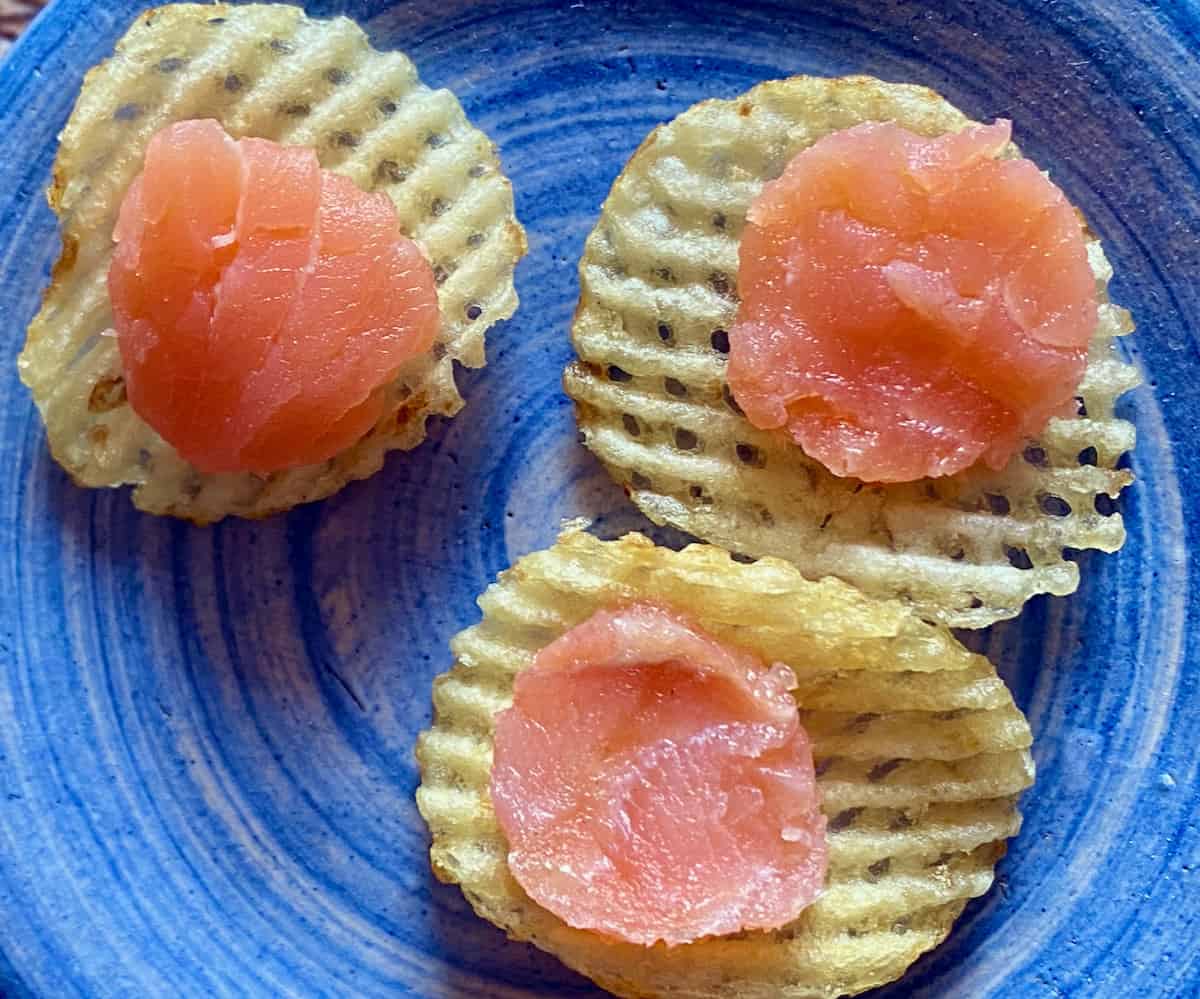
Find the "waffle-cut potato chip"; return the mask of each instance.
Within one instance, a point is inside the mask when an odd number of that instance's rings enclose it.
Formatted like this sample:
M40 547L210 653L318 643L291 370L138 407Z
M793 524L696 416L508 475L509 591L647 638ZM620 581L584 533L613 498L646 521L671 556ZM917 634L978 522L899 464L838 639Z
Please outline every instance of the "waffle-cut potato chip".
M517 939L531 941L620 996L703 999L823 999L854 994L899 977L914 959L943 940L968 899L987 892L1007 838L1019 830L1018 795L1033 781L1030 728L989 662L959 645L948 629L922 620L900 601L871 598L835 579L809 582L790 563L770 558L744 565L716 546L694 545L676 553L635 534L609 543L571 529L551 549L522 558L479 598L484 619L452 640L455 666L434 682L435 721L416 746L422 777L416 801L432 833L431 865L440 879L458 884L476 911ZM659 600L683 610L714 636L791 667L799 680L796 698L811 738L829 834L830 870L825 892L797 921L778 930L745 932L674 947L640 947L572 928L527 897L506 867L507 846L491 806L488 787L494 716L511 703L514 674L529 664L538 650L597 610L635 599Z
M49 199L61 222L63 247L42 307L31 326L18 367L44 418L53 455L81 486L135 485L133 500L142 509L208 523L231 514L260 517L329 495L351 481L372 475L391 449L411 449L423 440L429 415L452 416L463 404L454 382L453 361L476 368L484 364L484 330L516 309L512 270L526 249L525 233L513 216L513 196L490 139L470 124L453 94L423 86L411 61L400 53L374 51L362 30L349 19L315 20L293 5L179 4L148 11L139 17L108 60L90 72L62 137ZM435 267L442 324L433 353L410 361L391 384L381 420L363 439L327 462L271 474L200 474L173 451L127 404L106 285L116 213L153 134L168 123L189 118L216 118L233 137L252 136L315 147L322 166L347 175L364 189L384 191L395 203L404 233L421 243Z
M837 79L798 77L759 85L738 99L703 101L648 136L614 184L580 263L581 297L571 333L578 357L564 375L584 440L648 517L749 556L784 556L812 578L833 574L879 596L900 596L927 616L954 626L980 627L1015 614L1036 593L1068 594L1078 587L1078 567L1064 556L1064 548L1117 550L1125 531L1114 501L1133 476L1116 463L1134 444L1134 426L1113 416L1115 399L1138 382L1136 370L1119 357L1113 339L1133 329L1128 313L1107 301L1111 269L1098 242L1088 234L1088 251L1100 298L1100 315L1074 417L1055 420L999 473L981 466L944 478L883 486L835 476L781 434L755 429L743 415L724 380L729 331L737 309L738 242L748 208L767 180L777 177L793 156L828 133L871 120L892 120L924 136L959 130L970 124L965 116L929 89L859 77Z

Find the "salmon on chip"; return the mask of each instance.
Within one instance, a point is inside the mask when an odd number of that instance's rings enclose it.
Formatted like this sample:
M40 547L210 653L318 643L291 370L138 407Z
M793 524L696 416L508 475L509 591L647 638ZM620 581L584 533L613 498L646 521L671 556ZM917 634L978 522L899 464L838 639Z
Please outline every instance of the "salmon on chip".
M1140 380L1116 344L1133 322L1107 295L1112 270L1100 243L1058 185L1010 141L1021 122L976 123L929 89L862 77L797 77L760 84L740 97L700 102L646 138L614 183L580 261L581 294L571 333L577 357L563 377L585 443L646 515L746 557L783 556L812 579L832 574L880 597L902 599L923 616L958 627L981 627L1016 614L1034 594L1071 594L1080 580L1075 550L1117 551L1126 537L1117 501L1133 475L1121 459L1134 446L1134 426L1116 412L1117 398Z
M362 29L348 18L317 19L287 4L172 4L142 12L105 62L90 71L61 137L49 199L61 223L63 250L17 363L42 417L52 457L83 487L131 487L138 508L206 524L228 516L261 517L328 496L380 469L388 452L418 447L431 416L453 417L464 405L455 383L456 365L482 367L486 330L515 311L514 268L527 246L493 142L469 122L453 93L424 86L406 55L373 49Z
M543 948L619 996L730 999L779 996L833 999L898 979L915 959L944 939L969 899L987 893L1008 839L1020 830L1019 795L1033 782L1030 727L990 663L897 600L874 599L836 579L808 581L788 562L769 558L747 565L714 546L694 545L676 552L635 534L607 543L573 527L552 548L523 557L480 596L483 620L452 639L454 666L434 681L434 722L418 739L418 808L430 828L432 869L441 880L459 885L476 912L515 938Z

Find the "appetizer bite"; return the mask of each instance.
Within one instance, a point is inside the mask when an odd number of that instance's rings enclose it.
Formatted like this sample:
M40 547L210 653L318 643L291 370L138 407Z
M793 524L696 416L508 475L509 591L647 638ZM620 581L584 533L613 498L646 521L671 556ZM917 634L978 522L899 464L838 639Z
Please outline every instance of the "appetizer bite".
M1133 475L1117 463L1134 442L1133 426L1113 415L1115 399L1138 381L1136 371L1118 357L1113 339L1132 329L1128 314L1107 300L1110 266L1097 242L1058 188L1011 144L1008 121L978 126L930 90L863 78L797 78L762 84L737 99L701 102L647 138L615 183L580 263L581 297L571 333L579 359L565 372L583 439L647 515L743 554L784 556L813 578L832 573L875 595L901 597L926 616L956 626L979 627L1015 614L1034 593L1072 593L1079 571L1063 549L1118 549L1125 536L1114 502Z
M345 18L316 21L292 5L176 5L145 12L119 43L113 57L90 72L62 137L49 199L62 224L63 248L41 310L31 325L18 367L44 418L53 455L81 486L134 486L133 500L142 509L208 523L227 515L264 516L329 494L378 470L388 450L416 447L430 415L451 416L462 407L452 364L483 365L485 330L517 308L512 269L525 250L525 234L513 216L513 195L488 138L469 123L452 93L425 88L405 55L374 51L360 28Z
M944 626L925 622L900 601L871 598L835 578L812 582L784 560L739 563L722 549L698 544L676 553L635 534L610 543L571 529L551 549L522 558L481 596L482 621L452 640L456 665L434 682L435 722L418 740L418 806L432 833L431 859L437 877L459 885L476 911L517 939L531 941L620 996L848 996L898 978L917 957L943 940L968 900L989 890L995 863L1019 828L1018 796L1033 780L1029 727L988 660L965 650Z

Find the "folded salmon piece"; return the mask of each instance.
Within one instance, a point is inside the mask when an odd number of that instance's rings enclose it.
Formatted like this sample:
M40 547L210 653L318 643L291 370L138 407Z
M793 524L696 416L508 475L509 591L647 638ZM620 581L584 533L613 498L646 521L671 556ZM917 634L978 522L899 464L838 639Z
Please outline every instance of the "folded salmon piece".
M177 452L202 472L270 472L323 461L355 443L379 418L383 404L380 392L404 362L432 347L440 322L433 270L413 241L401 235L394 206L386 194L362 192L351 180L320 168L315 150L251 138L233 141L214 120L186 120L166 126L149 142L144 169L125 196L114 235L117 244L107 281L130 404Z
M1026 158L998 158L1010 142L1011 124L1004 120L927 138L891 122L868 122L827 135L797 155L751 204L739 251L740 307L730 334L728 386L750 422L760 429L781 429L834 474L876 482L903 482L962 471L980 460L998 470L1053 417L1071 412L1097 318L1097 295L1082 228L1062 192Z
M679 611L643 600L620 608L602 609L546 646L515 680L513 706L497 716L490 796L510 846L508 864L529 895L571 925L649 946L660 940L672 945L748 929L773 929L794 921L823 888L828 851L810 743L791 693L797 678L782 662L769 667L757 656L713 638Z

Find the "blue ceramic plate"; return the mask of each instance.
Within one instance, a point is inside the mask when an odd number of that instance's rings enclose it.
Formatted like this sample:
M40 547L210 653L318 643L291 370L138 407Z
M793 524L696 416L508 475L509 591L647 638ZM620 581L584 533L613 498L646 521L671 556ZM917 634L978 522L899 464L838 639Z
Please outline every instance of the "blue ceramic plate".
M912 3L634 3L461 0L310 4L312 12L356 15L380 45L404 47L429 83L453 88L474 120L498 141L532 250L517 272L522 310L489 338L489 367L461 378L469 405L419 449L330 500L262 523L227 522L208 530L136 513L125 494L76 489L49 459L35 410L12 365L58 245L43 193L60 130L85 70L108 53L142 3L57 0L0 68L0 283L6 355L0 378L0 993L17 997L598 996L597 991L533 949L508 943L428 873L426 834L414 807L413 737L429 721L429 679L448 664L447 638L478 618L473 597L518 555L551 542L560 517L600 513L613 531L641 522L574 439L571 411L559 388L582 241L612 180L646 132L703 97L731 96L768 77L859 72L931 85L977 118L1012 117L1022 146L1051 172L1104 238L1117 269L1113 297L1133 310L1140 328L1129 347L1147 382L1121 403L1138 428L1134 486L1123 500L1130 540L1119 556L1082 555L1083 585L1073 598L1034 600L1020 618L973 639L1002 666L1035 730L1039 778L993 892L970 906L950 940L882 996L1193 996L1200 981L1200 839L1196 739L1200 726L1198 569L1200 384L1200 12L1184 4L977 2L952 12Z

